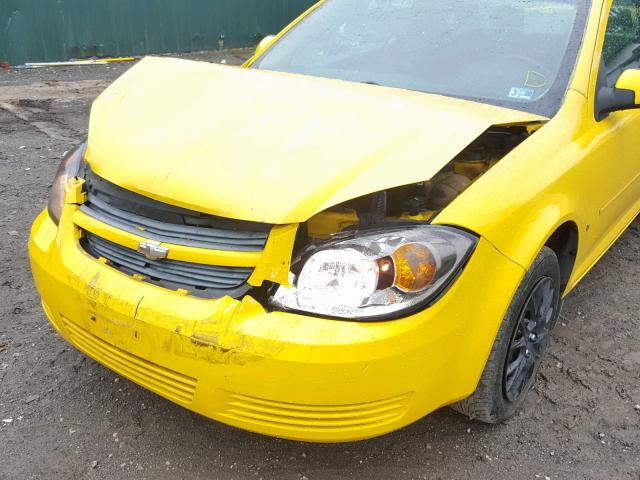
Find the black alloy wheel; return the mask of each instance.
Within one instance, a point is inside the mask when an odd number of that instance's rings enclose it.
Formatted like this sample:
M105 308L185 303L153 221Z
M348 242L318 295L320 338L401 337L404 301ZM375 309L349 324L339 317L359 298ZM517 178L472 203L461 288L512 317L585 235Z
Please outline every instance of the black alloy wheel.
M503 319L482 375L475 391L468 397L453 404L451 407L473 419L488 423L501 423L513 417L523 403L534 382L562 305L562 299L560 267L556 253L548 247L543 247L522 280Z
M519 399L532 377L541 358L543 350L552 327L552 323L555 318L555 287L551 278L545 277L539 281L530 294L526 301L511 339L505 365L503 380L503 387L505 396L511 403Z

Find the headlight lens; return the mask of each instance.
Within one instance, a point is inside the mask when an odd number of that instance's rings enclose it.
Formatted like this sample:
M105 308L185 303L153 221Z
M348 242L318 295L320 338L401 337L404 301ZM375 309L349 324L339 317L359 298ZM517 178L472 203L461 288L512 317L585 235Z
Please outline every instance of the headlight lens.
M64 204L65 194L65 187L69 179L78 175L83 161L86 150L86 143L83 143L67 154L65 155L58 168L51 190L48 203L48 212L52 220L58 225Z
M293 288L279 287L270 303L277 308L339 318L363 320L382 320L408 314L426 306L441 295L458 273L475 248L478 239L469 233L449 227L421 225L357 233L351 237L332 240L303 255L294 262L294 270L299 271L298 275L292 274Z
M329 296L335 303L351 308L360 307L361 299L370 297L377 290L378 276L376 262L365 254L353 248L345 248L344 250L330 249L318 252L311 256L305 264L297 280L297 288L299 292L300 306L312 310L319 294Z

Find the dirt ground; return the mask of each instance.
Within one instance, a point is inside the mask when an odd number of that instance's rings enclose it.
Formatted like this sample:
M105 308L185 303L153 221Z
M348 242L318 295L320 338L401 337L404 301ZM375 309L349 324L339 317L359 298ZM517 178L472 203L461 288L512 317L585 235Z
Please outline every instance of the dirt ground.
M27 240L31 222L46 203L52 177L62 155L85 137L91 99L131 65L120 64L57 69L0 71L0 479L311 479L465 479L469 478L568 479L640 479L640 219L636 221L568 299L538 381L521 413L506 425L488 426L472 422L446 408L396 433L361 443L332 445L304 444L263 437L224 426L189 412L119 377L66 344L47 323L32 283L27 254ZM203 59L237 64L246 51L223 55L205 54Z

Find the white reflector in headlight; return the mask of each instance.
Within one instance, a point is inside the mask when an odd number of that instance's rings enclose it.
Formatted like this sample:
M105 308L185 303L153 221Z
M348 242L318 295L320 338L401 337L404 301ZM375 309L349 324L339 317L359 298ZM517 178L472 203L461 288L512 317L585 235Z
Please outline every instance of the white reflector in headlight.
M330 249L317 252L308 259L303 268L297 281L297 288L300 293L301 307L310 308L330 297L331 302L353 308L361 306L361 299L370 297L376 291L378 282L378 274L376 262L362 253L354 249Z

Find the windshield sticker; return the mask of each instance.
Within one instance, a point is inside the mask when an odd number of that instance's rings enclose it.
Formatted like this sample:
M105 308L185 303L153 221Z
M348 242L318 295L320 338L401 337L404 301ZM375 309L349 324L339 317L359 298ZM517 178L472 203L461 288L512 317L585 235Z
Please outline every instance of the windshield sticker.
M534 97L535 91L530 88L523 88L513 87L510 91L508 96L513 99L522 100L530 100Z
M541 88L547 86L547 79L545 75L533 70L529 70L526 77L525 84L526 87Z

